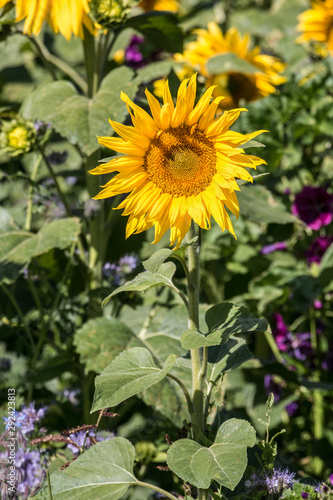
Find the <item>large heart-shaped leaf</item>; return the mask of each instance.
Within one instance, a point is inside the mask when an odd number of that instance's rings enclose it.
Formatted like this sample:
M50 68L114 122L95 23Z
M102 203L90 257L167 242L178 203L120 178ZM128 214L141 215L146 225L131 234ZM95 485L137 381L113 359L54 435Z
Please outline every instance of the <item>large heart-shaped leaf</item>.
M51 488L53 500L76 500L109 499L116 500L122 497L125 493L130 485L137 481L133 474L133 468L135 456L135 450L132 444L127 440L121 437L117 437L108 441L100 442L90 448L79 457L68 467L62 471L56 471L50 475ZM49 500L50 497L48 485L46 483L43 488L34 498L37 500Z
M80 221L76 218L66 218L53 221L42 227L40 231L36 234L20 231L14 231L0 235L0 282L4 282L9 283L15 280L26 266L30 263L31 259L47 252L53 248L58 248L63 249L71 245L76 239L80 231Z
M235 419L230 419L221 425L217 433L214 443L208 448L188 439L182 439L175 442L169 449L167 456L167 462L172 471L185 481L190 483L198 488L208 489L213 480L233 491L243 476L247 463L247 459L246 448L254 446L256 438L254 429L247 421Z
M176 356L172 354L167 359L162 369L157 367L152 356L148 350L140 347L136 347L128 350L119 355L95 380L95 392L93 404L91 412L105 408L114 406L131 397L141 392L162 380L171 369L176 360Z

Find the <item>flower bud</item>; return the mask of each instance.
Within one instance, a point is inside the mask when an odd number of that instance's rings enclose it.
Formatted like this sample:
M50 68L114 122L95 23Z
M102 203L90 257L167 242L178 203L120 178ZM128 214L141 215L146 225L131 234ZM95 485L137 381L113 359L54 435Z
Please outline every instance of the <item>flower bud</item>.
M9 121L5 120L0 122L0 152L9 156L15 157L21 154L26 153L33 149L36 139L36 131L33 122L25 119L20 116Z
M95 23L99 24L103 28L108 28L116 26L124 22L130 13L132 9L138 2L135 0L91 0L89 4L90 10L90 15Z

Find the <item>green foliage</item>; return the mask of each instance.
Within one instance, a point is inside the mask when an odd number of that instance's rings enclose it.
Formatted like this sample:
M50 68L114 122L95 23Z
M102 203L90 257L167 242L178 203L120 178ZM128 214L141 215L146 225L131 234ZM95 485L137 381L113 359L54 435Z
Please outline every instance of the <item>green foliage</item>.
M163 368L157 367L152 356L148 350L143 348L132 348L119 355L95 380L96 390L92 408L92 412L117 405L134 395L146 389L162 380L170 370L174 364L176 359L176 355L169 355Z
M6 233L0 234L0 282L10 283L15 281L24 268L28 265L33 258L46 253L51 249L56 248L64 249L76 242L77 237L80 231L80 221L76 218L67 218L69 219L56 220L45 226L35 235L27 232L19 231L13 231Z
M236 72L248 74L250 75L258 72L258 68L254 66L250 63L233 53L227 53L212 57L207 60L206 67L208 73L213 75L218 74L225 72Z
M87 371L93 371L99 373L103 371L108 366L111 361L127 348L133 337L133 332L122 322L115 318L101 318L91 319L75 332L74 343L79 354L81 362L85 365Z
M108 122L109 117L113 121L123 122L126 116L126 108L119 98L121 90L126 92L130 98L134 97L138 87L133 81L134 74L132 70L125 67L116 69L104 78L98 92L92 100L78 94L76 88L70 82L51 82L33 92L25 101L22 110L23 116L32 119L39 119L51 124L62 136L67 138L73 145L78 145L83 153L90 155L99 148L95 135L110 135L110 126Z
M122 497L131 483L135 482L135 478L133 474L133 468L135 456L135 450L132 444L127 440L121 437L117 437L109 441L98 443L87 451L63 471L54 472L50 477L52 498L56 500L73 500L77 499L86 500L93 498L97 498L108 497L116 500ZM40 492L33 497L37 500L49 499L50 495L47 483Z
M198 443L185 439L178 440L170 448L167 455L167 463L172 470L183 479L200 488L207 489L213 480L226 487L231 490L238 484L245 470L247 463L246 452L246 448L254 446L255 442L255 431L248 422L235 419L230 419L219 427L214 443L208 448L202 446Z

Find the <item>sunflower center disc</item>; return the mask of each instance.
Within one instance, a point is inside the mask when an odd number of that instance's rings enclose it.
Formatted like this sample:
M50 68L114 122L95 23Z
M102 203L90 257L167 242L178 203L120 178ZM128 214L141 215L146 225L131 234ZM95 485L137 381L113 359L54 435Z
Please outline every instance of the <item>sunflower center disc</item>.
M201 132L185 125L168 129L163 131L154 139L153 139L145 157L145 168L149 178L157 187L161 188L163 193L168 193L176 197L197 195L209 186L216 171L216 154L213 143Z

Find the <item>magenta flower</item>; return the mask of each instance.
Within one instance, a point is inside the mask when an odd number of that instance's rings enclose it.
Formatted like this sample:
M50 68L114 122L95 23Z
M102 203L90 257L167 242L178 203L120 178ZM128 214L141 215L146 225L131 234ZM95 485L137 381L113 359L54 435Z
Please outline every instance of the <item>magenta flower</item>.
M276 251L283 250L287 249L287 244L284 242L278 242L262 247L261 252L264 256L265 255L272 253Z
M333 242L333 236L330 236L326 237L319 237L314 240L311 244L309 249L306 253L306 257L307 261L309 264L313 262L314 262L319 264L328 248L330 247Z
M305 186L300 193L296 195L294 204L292 207L292 213L297 216L312 229L317 230L324 226L330 224L333 218L333 196L328 193L325 188L319 187Z

